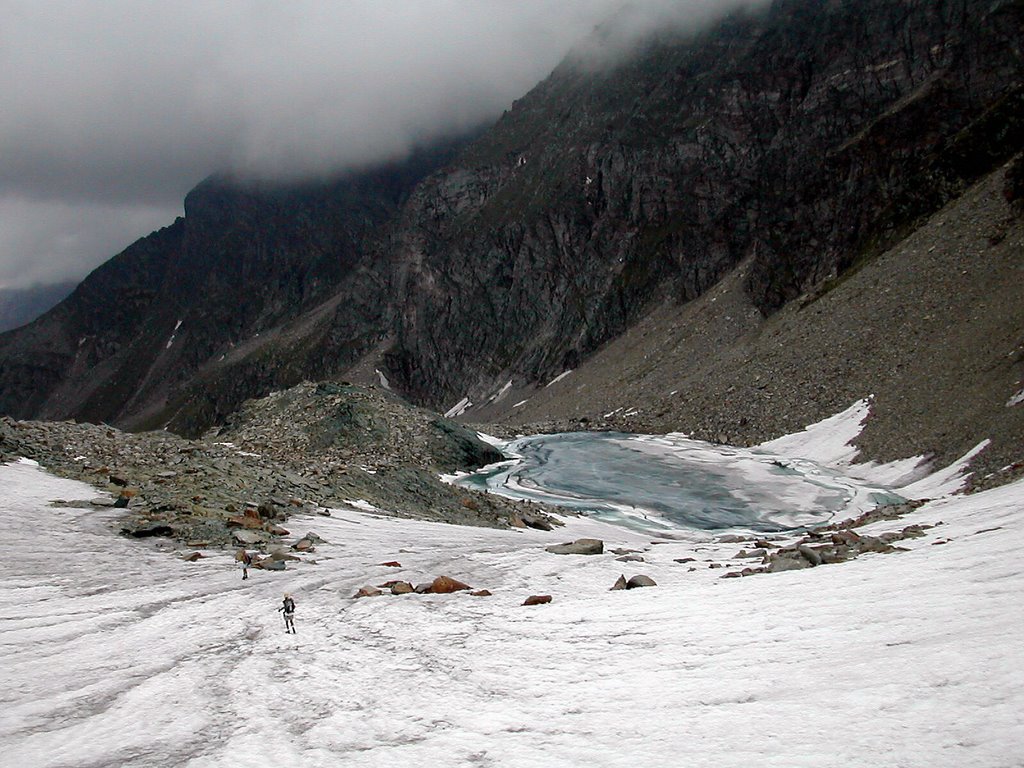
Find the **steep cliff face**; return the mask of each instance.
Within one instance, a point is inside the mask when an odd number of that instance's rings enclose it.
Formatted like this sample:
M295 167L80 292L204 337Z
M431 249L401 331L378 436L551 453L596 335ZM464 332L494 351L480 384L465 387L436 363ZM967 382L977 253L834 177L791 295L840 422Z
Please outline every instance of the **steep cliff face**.
M66 301L31 325L0 337L0 411L21 418L68 418L138 427L164 426L202 370L236 354L236 350L331 301L336 304L347 296L352 320L338 323L347 333L323 369L334 370L358 356L366 346L352 340L379 338L387 329L384 311L358 312L359 307L387 307L387 301L376 282L365 279L366 243L385 220L394 215L417 181L452 154L455 144L416 154L406 162L372 170L337 181L280 187L213 178L202 183L185 198L185 218L137 243L92 273ZM199 429L224 416L245 398L264 393L281 384L279 371L262 364L258 377L226 377L210 392L202 423L186 418L182 429ZM291 379L301 379L303 372L289 369Z
M128 350L145 331L170 266L181 251L184 238L184 222L179 219L174 224L139 241L97 269L62 303L29 325L0 337L0 411L21 418L64 418L74 414L88 418L82 407L111 384L123 383L123 389L111 392L109 399L124 401L138 377L126 375L120 382L109 375L110 361L125 357Z
M393 239L393 255L405 280L404 309L388 361L393 380L419 400L440 406L468 394L477 402L510 381L542 382L574 366L666 294L685 301L700 295L743 259L752 260L746 289L762 312L769 313L911 229L915 222L1021 146L1021 3L923 0L840 3L785 0L761 15L736 16L698 37L663 35L617 67L596 67L583 56L572 57L514 107L450 169L419 186Z

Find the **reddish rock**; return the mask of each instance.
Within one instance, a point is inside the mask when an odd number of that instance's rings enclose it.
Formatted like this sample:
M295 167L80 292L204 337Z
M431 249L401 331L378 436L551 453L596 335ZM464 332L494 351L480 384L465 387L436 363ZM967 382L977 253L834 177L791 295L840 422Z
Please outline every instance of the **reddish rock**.
M401 567L401 564L397 561L389 561L378 564L387 567Z
M184 556L183 559L187 562L194 562L203 557L202 553L198 552L193 552Z
M310 551L314 550L313 542L306 538L303 538L298 541L291 547L297 551Z
M225 521L227 526L231 527L251 529L258 529L262 527L262 523L258 517L242 516L231 516Z
M481 597L492 596L492 594L489 590L485 589L474 591L470 593L472 596Z
M523 606L528 606L546 604L552 601L551 595L531 595L524 601Z
M447 576L442 575L434 579L430 586L429 591L436 594L443 594L452 593L458 591L471 590L471 586Z
M371 586L365 586L361 588L353 595L353 599L357 598L379 596L383 594L381 590Z

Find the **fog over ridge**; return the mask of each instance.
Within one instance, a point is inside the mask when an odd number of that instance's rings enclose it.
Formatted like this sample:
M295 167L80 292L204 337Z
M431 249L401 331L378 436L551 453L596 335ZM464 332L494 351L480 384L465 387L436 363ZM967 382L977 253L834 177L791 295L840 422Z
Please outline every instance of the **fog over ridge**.
M0 104L0 287L79 277L138 237L173 221L186 191L212 172L225 171L268 179L296 180L401 157L415 145L455 135L491 121L547 74L598 25L613 17L625 23L616 44L622 49L651 28L666 24L695 24L749 2L745 0L633 0L623 12L623 0L406 0L402 2L295 0L286 4L257 0L187 1L171 4L142 0L112 0L99 4L0 0Z

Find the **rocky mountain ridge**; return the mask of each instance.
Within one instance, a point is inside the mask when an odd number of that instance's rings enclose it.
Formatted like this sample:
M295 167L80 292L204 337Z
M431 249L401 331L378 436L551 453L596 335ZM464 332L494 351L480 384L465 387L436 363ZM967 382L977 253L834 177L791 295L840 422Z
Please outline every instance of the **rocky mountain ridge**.
M67 301L27 328L0 337L0 411L22 418L77 418L138 429L162 426L193 437L227 421L245 400L311 379L381 380L417 403L445 409L463 397L472 404L465 416L520 421L511 408L481 409L509 392L532 393L627 337L654 311L686 317L719 286L734 285L752 325L821 294L901 244L931 216L1020 151L1024 93L1019 45L1024 15L1020 2L868 0L857 4L778 0L763 13L737 14L698 34L663 31L612 67L599 67L575 53L470 145L422 152L407 163L330 182L279 188L212 180L190 193L184 219L140 242L96 271ZM661 429L691 429L700 415L668 408L665 417L644 421ZM735 407L716 418L718 435L743 436L728 423L750 418ZM833 392L800 390L810 413L832 406ZM687 360L676 357L664 374L700 385ZM722 332L726 360L743 357L735 336ZM915 405L906 403L897 415L901 428L914 429ZM605 355L619 383L628 387L627 371Z

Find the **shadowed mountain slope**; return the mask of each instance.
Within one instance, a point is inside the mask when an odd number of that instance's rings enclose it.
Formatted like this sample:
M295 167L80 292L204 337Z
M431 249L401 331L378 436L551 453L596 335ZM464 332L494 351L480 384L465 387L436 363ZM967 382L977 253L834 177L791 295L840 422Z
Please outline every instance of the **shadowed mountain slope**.
M91 275L69 299L30 326L0 337L0 411L20 417L104 420L133 428L164 426L191 435L223 422L244 400L308 379L349 376L360 382L386 377L392 387L419 404L445 408L464 397L473 402L468 418L487 416L478 406L511 391L529 392L591 358L655 310L682 319L727 276L754 324L821 294L898 246L932 215L1021 150L1024 115L1020 45L1024 5L1010 0L867 0L857 3L778 0L762 13L737 14L700 33L661 31L624 58L598 64L599 41L579 49L470 145L422 152L407 162L329 182L279 188L210 180L188 195L185 218L136 244ZM671 410L651 427L687 429L696 413ZM714 354L740 354L725 336ZM675 373L686 375L690 363L680 358ZM772 430L793 419L766 419ZM876 328L883 345L891 327Z

